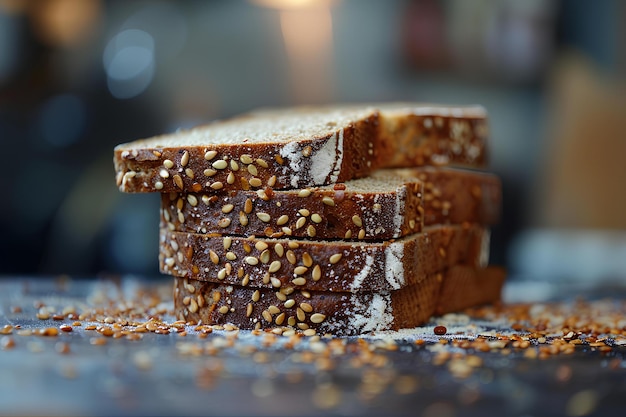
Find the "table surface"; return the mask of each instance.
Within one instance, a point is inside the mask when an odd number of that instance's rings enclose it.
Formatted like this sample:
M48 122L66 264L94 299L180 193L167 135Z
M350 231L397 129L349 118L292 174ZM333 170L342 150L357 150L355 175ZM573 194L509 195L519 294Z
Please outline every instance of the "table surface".
M9 334L0 334L0 415L388 415L458 416L511 415L527 416L552 415L626 415L626 346L617 344L605 352L585 344L577 345L573 354L552 356L546 359L531 358L521 349L510 348L507 352L462 350L439 340L464 339L471 340L481 335L493 339L495 334L515 333L508 322L459 314L445 316L412 331L336 340L339 350L328 349L329 339L313 340L304 337L294 346L289 346L288 337L256 336L246 331L232 332L216 330L202 339L192 325L187 327L185 337L173 332L169 334L144 333L141 340L108 337L103 345L94 344L94 340L105 336L87 328L91 322L83 321L70 332L59 331L57 336L28 335L34 330L61 326L76 321L69 318L43 320L35 317L41 304L59 311L70 305L77 309L104 306L111 299L131 299L145 288L162 295L165 301L152 307L166 323L176 321L167 313L172 307L167 295L172 293L168 278L78 279L0 277L0 329ZM624 313L626 292L613 292L610 301ZM435 336L433 327L445 323L447 330L446 336Z

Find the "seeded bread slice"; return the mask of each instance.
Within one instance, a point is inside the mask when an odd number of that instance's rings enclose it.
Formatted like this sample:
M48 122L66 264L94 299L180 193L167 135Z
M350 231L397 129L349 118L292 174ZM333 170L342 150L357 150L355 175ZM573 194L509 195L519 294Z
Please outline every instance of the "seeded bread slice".
M281 190L237 191L207 194L193 193L163 193L161 203L161 227L174 231L242 236L257 235L277 238L290 237L323 239L388 240L420 231L426 226L441 224L479 223L485 225L495 224L499 220L501 196L499 179L494 175L457 169L423 167L412 169L392 169L375 171L371 176L340 184L296 190Z
M486 117L483 108L443 107L416 105L386 105L382 117L376 107L359 107L349 106L290 109L257 112L185 131L119 145L114 152L117 185L123 192L192 192L224 190L293 189L343 182L366 176L377 168L402 166L459 164L481 167L485 165Z
M394 290L420 282L427 276L456 264L467 264L475 267L487 265L489 231L480 225L466 225L426 227L424 231L393 241L374 242L318 241L213 236L169 231L161 229L159 258L161 272L178 277L277 290L293 288L324 291L353 292Z
M293 328L302 330L313 329L320 333L331 333L337 336L348 336L366 333L415 327L426 323L438 307L441 311L455 311L456 307L441 297L442 282L459 282L455 289L459 297L466 295L478 305L499 300L503 275L502 270L489 268L477 269L465 266L456 266L443 273L435 273L424 278L420 283L391 291L347 293L299 290L286 294L268 289L260 289L181 278L175 279L174 300L176 317L184 321L219 325L230 323L242 329ZM467 277L476 277L482 286L474 285Z
M120 145L115 148L114 157L118 187L125 192L194 192L224 189L302 188L307 186L341 182L364 176L380 165L378 152L374 146L378 131L379 113L373 108L349 109L324 108L308 112L284 111L258 117L247 115L168 135L164 135Z

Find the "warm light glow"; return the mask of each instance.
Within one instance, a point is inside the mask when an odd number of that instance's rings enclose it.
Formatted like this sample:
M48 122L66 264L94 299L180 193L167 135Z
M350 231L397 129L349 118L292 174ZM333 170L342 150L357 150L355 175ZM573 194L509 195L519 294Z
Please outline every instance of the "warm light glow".
M319 7L279 11L281 27L290 66L292 88L296 103L308 103L325 102L331 100L332 84L332 49L333 37L331 12L329 7ZM321 2L316 2L316 6Z
M327 8L331 6L332 0L249 0L254 4L259 6L277 9L282 10L287 10L319 8Z
M97 21L100 15L101 9L101 5L99 0L46 0L48 1L38 2L36 7L30 9L32 16L35 30L40 39L47 44L59 46L69 46L78 44L86 40L97 26Z

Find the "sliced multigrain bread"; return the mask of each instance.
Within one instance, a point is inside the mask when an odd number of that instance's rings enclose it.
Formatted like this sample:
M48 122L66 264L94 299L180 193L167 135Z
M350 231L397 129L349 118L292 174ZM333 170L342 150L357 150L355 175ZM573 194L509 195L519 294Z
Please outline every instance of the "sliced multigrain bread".
M279 189L292 189L336 183L366 176L377 168L406 166L458 164L480 167L485 165L486 116L481 107L449 107L425 105L385 105L382 114L374 107L360 107L348 106L289 109L256 112L189 130L128 143L117 146L114 153L117 184L122 192L194 192L218 190Z
M492 225L499 220L501 198L500 181L495 175L458 169L423 167L412 169L386 169L375 171L371 176L334 185L295 190L282 190L236 191L206 194L198 193L167 193L162 195L161 208L162 227L181 232L247 236L288 237L323 239L385 240L400 237L423 230L423 226L442 224L460 224L464 222Z
M346 336L366 333L415 327L426 323L437 309L446 312L455 310L457 306L448 304L448 300L441 297L441 284L447 282L457 282L456 294L467 296L478 304L499 301L503 275L502 270L489 268L480 269L464 266L456 266L444 272L429 275L418 284L408 286L398 290L350 293L298 290L286 294L272 290L179 278L175 280L174 299L176 317L189 322L219 325L229 323L243 329L261 329L283 327L303 330L313 329L320 333L331 333L337 336ZM482 286L474 285L467 277L475 277Z
M326 291L348 291L352 292L392 290L419 283L427 276L456 264L479 266L486 265L488 258L489 231L482 226L465 224L461 225L427 227L423 231L400 239L380 242L291 240L263 238L228 237L167 231L161 228L159 257L161 272L179 277L259 288L268 288L277 291L299 289Z

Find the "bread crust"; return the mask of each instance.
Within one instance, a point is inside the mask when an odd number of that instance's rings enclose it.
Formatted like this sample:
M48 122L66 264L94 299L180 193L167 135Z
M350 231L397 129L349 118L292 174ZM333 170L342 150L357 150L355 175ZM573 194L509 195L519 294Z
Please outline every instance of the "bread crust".
M180 232L218 234L241 236L255 235L278 238L283 237L327 239L384 240L402 237L422 230L424 226L443 224L460 224L464 222L492 225L499 221L501 200L500 181L495 175L464 170L424 167L412 169L393 169L376 171L371 178L383 181L393 177L392 186L383 192L366 190L362 185L363 180L355 180L339 185L293 190L234 191L208 194L196 193L163 193L161 200L161 227Z
M377 242L325 241L297 240L214 236L170 231L161 229L159 262L161 273L195 280L247 286L254 288L292 288L336 292L388 291L419 283L427 276L456 264L464 264L476 267L483 265L488 257L488 245L489 231L482 226L466 224L462 225L433 227L401 239Z
M267 329L279 327L301 329L314 329L320 334L331 333L337 336L350 336L366 333L415 327L426 323L436 311L447 312L456 311L458 305L456 301L466 295L471 302L462 303L464 307L498 301L503 277L502 271L491 268L478 269L466 266L456 266L446 271L429 275L418 284L391 291L353 293L297 290L286 295L274 290L200 281L186 278L176 278L174 292L175 313L178 319L212 325L232 324L241 329ZM450 298L450 292L441 292L442 284L455 282L454 290L455 297Z

